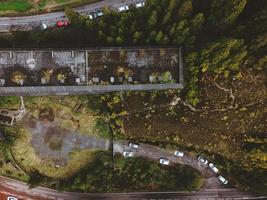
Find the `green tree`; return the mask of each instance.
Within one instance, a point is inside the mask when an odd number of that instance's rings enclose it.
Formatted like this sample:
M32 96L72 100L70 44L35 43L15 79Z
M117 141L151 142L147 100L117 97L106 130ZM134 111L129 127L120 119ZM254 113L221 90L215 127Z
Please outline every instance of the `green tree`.
M216 32L221 32L230 25L234 23L237 18L243 10L246 4L246 0L215 0L217 1L210 0L209 3L209 7L208 16L207 21L208 19L208 27L211 27L211 30L218 31Z

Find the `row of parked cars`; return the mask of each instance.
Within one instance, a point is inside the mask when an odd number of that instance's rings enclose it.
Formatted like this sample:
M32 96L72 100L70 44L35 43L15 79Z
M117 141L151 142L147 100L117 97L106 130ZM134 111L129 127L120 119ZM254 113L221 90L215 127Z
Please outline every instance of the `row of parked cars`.
M101 9L97 9L97 10L89 12L87 15L88 15L89 19L95 19L104 15L103 11ZM57 27L66 27L70 24L69 20L68 20L64 18L61 18L63 19L57 21L56 24ZM129 10L129 6L128 5L124 5L118 8L118 12L123 12ZM145 4L145 2L138 2L140 3L136 3L135 6L136 8L140 8L144 6ZM48 25L44 22L42 22L40 26L41 29L44 30L48 28Z
M219 169L212 163L210 162L205 158L201 156L198 156L197 158L198 162L204 164L202 165L208 166L215 174L219 173ZM133 150L137 151L140 147L139 148L139 144L130 142L127 146ZM133 157L134 155L133 151L127 150L126 149L123 153L123 156L126 157ZM170 164L170 160L166 158L160 158L159 161L160 164L164 165L168 165ZM184 157L184 152L178 151L174 151L174 156L179 157ZM218 178L223 184L227 184L228 182L223 176L219 175Z
M91 19L95 19L104 15L104 14L101 9L99 9L94 11L93 11L88 14L88 17ZM124 5L118 8L118 12L123 12L129 10L129 6L128 5ZM139 2L141 3L136 3L135 6L136 8L140 8L144 6L145 4L145 2Z
M219 171L217 167L212 163L211 162L209 163L207 159L201 156L200 155L197 159L198 161L206 166L210 166L209 167L214 173L218 173ZM228 182L223 176L219 175L218 178L223 184L227 184Z

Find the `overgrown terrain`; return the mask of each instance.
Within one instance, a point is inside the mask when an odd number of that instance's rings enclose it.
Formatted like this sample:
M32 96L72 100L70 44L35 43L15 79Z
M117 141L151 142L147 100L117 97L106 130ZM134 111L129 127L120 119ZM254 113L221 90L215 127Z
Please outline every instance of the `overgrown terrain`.
M185 58L185 89L181 91L165 91L144 93L129 92L118 94L108 94L88 97L92 108L100 113L109 113L114 136L118 138L130 138L140 141L144 141L166 146L179 146L184 149L205 155L216 164L232 184L242 189L264 194L267 190L266 161L267 112L266 108L267 78L267 1L263 0L169 0L148 0L145 7L140 9L131 8L129 12L120 14L109 10L105 10L105 15L97 20L90 20L67 9L66 13L73 24L67 29L52 29L45 32L15 32L11 38L1 38L1 46L59 46L63 47L84 46L106 46L159 45L183 45Z
M0 16L3 15L3 16L10 15L25 15L34 14L42 12L49 12L64 9L65 6L69 6L72 7L96 2L101 0L36 0L32 1L28 0L1 0L0 3Z
M95 153L94 163L83 169L68 180L63 180L61 185L59 183L59 188L64 190L85 191L102 192L111 191L115 192L130 191L172 191L179 190L183 191L192 190L197 190L202 186L203 178L199 172L192 168L187 166L182 166L177 164L173 166L163 166L158 163L146 159L141 157L124 159L121 155L116 155L114 159L114 166L112 166L111 155L104 152Z

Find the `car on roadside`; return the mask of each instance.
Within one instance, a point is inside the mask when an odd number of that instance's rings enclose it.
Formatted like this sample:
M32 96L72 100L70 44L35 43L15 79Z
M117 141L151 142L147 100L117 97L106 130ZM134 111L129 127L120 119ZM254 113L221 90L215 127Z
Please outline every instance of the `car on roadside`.
M228 182L223 176L219 175L218 177L219 181L220 181L224 184L227 184Z
M18 198L12 196L8 196L7 199L8 200L18 200Z
M129 7L126 5L119 7L118 10L119 12L123 12L129 10Z
M48 28L48 25L43 22L42 22L40 26L42 31L43 30L44 30Z
M144 7L145 6L145 2L141 2L136 4L136 8Z
M199 162L205 165L209 164L208 163L208 160L205 158L201 156L200 155L197 159Z
M209 167L211 168L213 172L218 173L219 171L217 167L214 167L216 166L212 163L209 163Z
M104 15L105 14L101 11L103 10L95 10L97 11L93 11L88 14L89 19L95 19Z
M67 20L59 20L61 21L57 21L57 27L66 27L71 23Z
M168 159L164 158L160 158L159 163L163 165L169 165L170 161Z
M88 15L89 19L94 19L94 13L90 12Z
M179 151L175 151L174 154L175 156L179 157L183 157L184 156L184 152Z
M124 157L133 157L133 152L129 151L124 151L123 154Z
M135 149L138 149L139 148L139 144L130 142L128 145L128 147Z
M105 14L101 11L103 10L96 10L96 12L95 12L98 18L99 17L100 17L104 15Z

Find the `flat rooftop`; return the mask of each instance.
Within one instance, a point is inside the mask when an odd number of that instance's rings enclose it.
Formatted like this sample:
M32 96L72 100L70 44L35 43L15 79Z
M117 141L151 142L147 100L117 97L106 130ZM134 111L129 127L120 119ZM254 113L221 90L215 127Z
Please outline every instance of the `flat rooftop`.
M62 89L61 93L68 93L73 94L73 88L75 88L82 93L94 93L94 91L101 91L106 92L126 90L149 90L162 89L183 88L183 61L181 48L114 48L79 49L0 49L0 95L8 95L8 90L11 96L16 94L36 95L33 91L38 88L43 88L39 91L45 91L45 93L49 93L53 92L58 93L58 89ZM66 92L68 88L72 88L72 91Z

